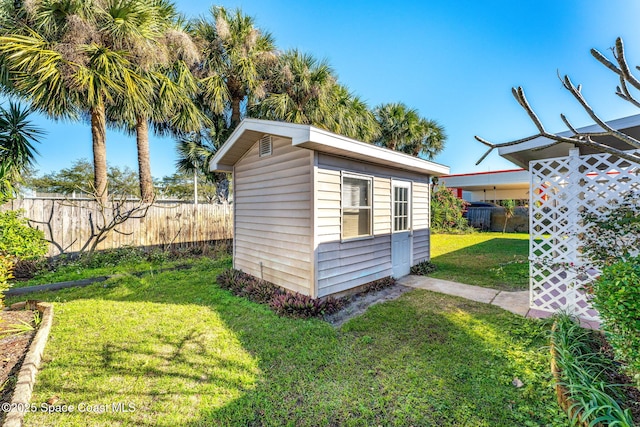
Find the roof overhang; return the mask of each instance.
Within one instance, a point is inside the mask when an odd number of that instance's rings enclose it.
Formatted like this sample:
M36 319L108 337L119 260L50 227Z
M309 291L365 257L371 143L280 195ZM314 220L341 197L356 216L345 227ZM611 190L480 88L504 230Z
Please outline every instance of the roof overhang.
M523 169L498 171L450 175L440 177L440 182L444 182L447 187L452 188L459 188L463 190L472 191L495 189L499 190L520 189L528 189L529 185L529 172Z
M554 141L544 137L539 137L529 141L514 145L499 148L498 151L501 156L524 168L528 168L530 161L550 158L563 157L568 155L570 149L576 148L573 144L567 143L561 143L553 144ZM606 123L614 129L623 131L627 134L637 139L640 139L640 114L617 119ZM596 141L626 151L634 148L618 139L610 136L592 138ZM594 132L600 132L603 130L599 125L596 124L576 129L581 133ZM578 147L581 154L590 154L597 153L597 150L585 147ZM573 136L573 132L569 131L565 131L558 134L559 136L569 137Z
M255 119L244 119L227 140L212 159L209 166L210 171L219 171L230 172L243 155L264 135L278 136L290 139L293 146L388 167L410 171L432 176L439 176L448 174L450 170L447 166L342 136L313 126Z

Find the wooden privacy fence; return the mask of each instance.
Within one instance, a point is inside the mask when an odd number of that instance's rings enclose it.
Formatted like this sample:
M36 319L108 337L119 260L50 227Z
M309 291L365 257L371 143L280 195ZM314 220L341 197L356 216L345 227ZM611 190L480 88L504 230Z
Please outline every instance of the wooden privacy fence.
M207 204L192 204L160 201L151 206L143 218L131 218L117 227L97 246L98 250L116 248L124 246L160 246L165 248L171 246L177 247L198 245L202 243L233 238L233 226L232 209L229 205ZM98 205L93 199L30 198L14 200L0 207L0 211L22 209L31 226L43 230L46 238L51 242L48 255L53 256L63 253L80 252L96 232L96 227L102 223L102 215ZM136 206L139 202L131 201L124 204L123 209L130 209ZM113 214L108 208L104 213Z

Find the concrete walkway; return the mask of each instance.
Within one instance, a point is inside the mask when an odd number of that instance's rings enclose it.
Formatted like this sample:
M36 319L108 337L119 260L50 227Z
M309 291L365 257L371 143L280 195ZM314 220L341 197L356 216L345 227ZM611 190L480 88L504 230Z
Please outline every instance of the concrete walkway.
M529 291L510 292L470 285L422 276L410 275L398 280L399 284L410 287L424 289L449 295L456 296L475 301L494 305L516 314L526 317L529 311Z

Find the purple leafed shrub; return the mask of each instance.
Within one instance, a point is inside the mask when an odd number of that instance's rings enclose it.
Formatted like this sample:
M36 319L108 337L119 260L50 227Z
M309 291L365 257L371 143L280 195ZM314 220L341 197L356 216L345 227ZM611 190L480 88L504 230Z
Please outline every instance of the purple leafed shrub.
M221 288L231 291L233 294L244 297L258 303L268 304L278 315L296 318L305 318L318 317L338 311L343 305L343 300L330 297L321 299L311 297L297 293L288 292L269 282L262 280L238 270L228 269L217 276L216 281Z
M257 303L270 304L273 298L284 293L282 289L272 283L254 278L251 280L247 280L239 295L247 298Z
M393 277L389 276L384 278L373 281L363 285L359 294L363 294L371 292L376 292L396 284L396 280Z
M286 292L288 293L275 296L268 305L279 315L288 317L299 318L321 317L321 316L333 313L341 308L341 302L331 297L322 299L318 298L312 298L303 294Z
M238 293L235 291L241 289L242 283L241 279L244 274L241 271L233 269L227 269L217 276L216 281L221 288L224 289L229 290L235 294Z

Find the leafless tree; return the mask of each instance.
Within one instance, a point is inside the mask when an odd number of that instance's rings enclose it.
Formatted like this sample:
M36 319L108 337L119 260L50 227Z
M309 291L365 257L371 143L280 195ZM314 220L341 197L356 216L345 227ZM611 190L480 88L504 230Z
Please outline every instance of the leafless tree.
M579 147L587 147L614 155L634 163L640 163L640 155L625 151L597 141L595 139L607 136L616 138L631 147L640 149L640 141L621 131L613 128L597 115L584 97L581 91L581 85L575 85L567 75L559 77L565 89L569 91L596 124L600 126L601 130L594 132L579 132L571 123L563 113L560 117L573 135L567 136L552 133L547 131L526 98L522 87L512 88L513 96L527 113L538 130L537 134L518 140L495 144L475 135L476 140L489 147L488 151L479 159L476 165L483 161L494 149L523 143L541 137L549 139L550 143L536 149L544 149L559 143L569 143ZM631 88L640 91L640 80L632 74L624 53L624 47L622 39L618 37L614 47L611 48L614 60L610 60L596 49L591 49L592 56L618 76L620 82L616 89L616 95L640 109L640 100L631 93ZM640 70L637 65L636 70Z
M127 195L120 195L110 194L106 201L102 198L94 191L90 197L95 200L97 208L95 212L89 212L90 234L80 251L90 256L94 253L98 245L106 239L112 232L123 234L132 234L130 233L124 233L118 230L119 226L130 220L144 218L155 200L146 201L140 200L130 200Z

